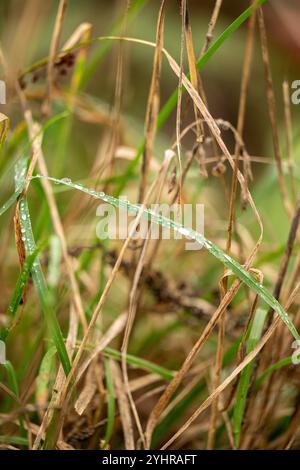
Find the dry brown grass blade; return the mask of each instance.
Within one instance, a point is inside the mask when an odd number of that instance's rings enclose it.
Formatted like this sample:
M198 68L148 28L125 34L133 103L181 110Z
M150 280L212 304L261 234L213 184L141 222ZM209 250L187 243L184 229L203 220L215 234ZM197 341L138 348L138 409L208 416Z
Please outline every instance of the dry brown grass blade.
M183 377L189 369L192 362L214 327L224 310L231 300L240 286L240 281L236 280L225 296L205 330L184 362L182 367L176 376L171 382L151 413L148 422L146 432L147 445L150 445L152 433L158 419L161 413L174 392L177 388ZM214 120L208 111L205 105L187 77L183 75L183 82L186 89L197 106L207 123L217 142L231 164L234 169L234 162L229 152L220 135L220 131ZM262 235L262 227L261 220L251 195L248 189L245 185L245 181L243 176L238 170L238 180L244 190L248 200L260 226L261 233L259 238L247 260L246 265L248 268L253 260L261 243ZM178 77L180 72L178 65L170 55L165 50L165 54L171 67Z
M80 42L84 42L87 40L87 36L91 36L92 24L87 22L84 22L79 25L64 44L61 49L63 50L67 50L73 48L76 44Z
M106 347L110 344L112 340L118 336L124 329L126 322L127 314L123 313L117 318L102 337L97 345L90 354L89 356L83 363L80 367L76 375L75 380L73 386L79 381L91 363L103 350Z
M151 413L146 430L146 434L147 446L150 443L152 432L159 416L166 405L169 399L178 386L183 377L189 369L193 360L201 347L211 332L223 311L230 302L240 286L240 281L236 280L231 288L223 300L205 331L192 350L180 371L171 383ZM219 129L215 121L208 111L205 105L187 77L183 73L182 78L183 84L205 120L221 149L234 169L234 161L224 142L221 137ZM261 220L251 195L245 184L245 179L239 170L238 172L238 180L244 192L258 222L261 232L258 240L251 252L245 264L246 268L249 268L257 252L261 242L263 229ZM88 329L93 328L93 324L102 308L102 304L110 288L114 275L109 280L107 284ZM178 77L180 76L180 68L171 55L164 49L163 50L171 68ZM132 42L136 42L154 47L156 45L148 41L129 38L119 37L115 39L121 39ZM120 258L129 243L128 238L122 249L113 272L119 270ZM75 360L74 368L68 376L71 377L77 364ZM82 349L85 341L83 340ZM138 224L138 216L136 220Z
M42 180L42 185L46 195L54 228L56 233L60 240L64 260L66 267L68 277L69 277L71 289L73 294L73 302L82 324L84 331L87 329L87 322L85 316L84 308L82 302L79 287L76 280L72 263L72 260L68 253L67 243L57 207L51 184L45 179ZM45 160L41 146L38 150L38 163L39 169L43 175L47 175L48 172ZM32 123L32 117L28 118L25 116L29 130L29 132L31 139L35 139L35 132Z
M122 96L124 92L123 86L125 67L124 69L125 54L124 45L122 40L120 40L118 45L117 56L117 64L114 95L114 101L111 114L112 125L110 131L110 136L106 153L104 164L99 170L96 183L96 188L100 177L100 176L108 178L112 176L115 162L115 152L120 140L121 120L121 116ZM127 25L127 18L130 0L126 0L125 9L122 22L121 31L122 37L126 35ZM104 191L109 192L108 185L104 185ZM125 7L120 3L122 9Z
M66 50L73 47L76 44L80 42L85 42L91 40L92 25L89 23L82 23L73 33L65 44L62 48L62 50ZM76 73L76 66L74 72L72 76L70 87L70 91L68 94L66 102L67 102L70 113L74 112L76 97L79 88L80 82L80 73ZM82 67L87 55L88 49L86 48L81 48L77 54L76 59L76 63Z
M228 160L232 168L234 168L234 161L221 136L220 130L216 122L211 115L203 101L186 76L183 74L183 83L187 91L198 108L220 148ZM250 192L246 184L245 179L241 172L237 171L237 177L240 185L251 207L259 225L261 232L259 238L248 259L248 262L251 263L255 256L262 239L263 228L260 216L258 212ZM171 67L178 77L180 72L178 64L166 50L163 50Z
M263 62L265 71L266 89L269 117L271 125L275 160L276 160L279 186L282 202L289 217L292 217L293 211L288 195L282 166L282 157L278 129L278 124L275 98L272 75L268 48L267 37L265 26L263 11L260 7L258 10L258 20L260 35L262 54Z
M214 368L212 372L213 377L212 384L214 390L219 386L221 378L221 373L223 357L224 349L225 327L226 310L225 309L221 317L219 322L218 339L217 345L216 358ZM217 419L219 408L219 402L218 397L212 404L211 412L210 423L207 442L207 449L209 450L213 449L215 437L216 428L217 424ZM228 274L226 270L225 273L222 277L219 283L221 298L225 296L227 285L227 277L230 273Z
M217 413L223 411L223 416L228 432L229 439L231 443L233 442L232 438L232 430L229 422L227 422L228 418L225 412L228 408L234 396L236 382L226 402L223 406L219 405L223 402L221 395L216 397L216 399L212 401L211 422L208 439L208 449L213 449L214 438L216 430ZM213 384L215 390L220 385L221 371L224 349L224 333L225 323L224 318L226 314L226 310L224 310L221 318L218 336L218 342L215 367L214 378L215 379ZM243 358L243 347L250 323L255 313L258 300L257 294L254 298L250 307L250 313L238 351L239 362L241 362ZM219 283L220 288L221 298L224 298L227 289L228 279L232 275L232 271L226 270L223 275ZM263 282L263 276L261 272L252 268L250 270L254 276L258 279L259 282Z
M182 169L181 146L181 142L180 138L181 134L181 121L182 99L182 79L183 75L184 55L185 31L186 20L187 14L187 0L181 0L181 18L182 16L181 25L181 30L180 53L180 58L178 78L178 95L176 111L176 144L177 152L179 167L179 181L178 196L179 204L181 204L182 180Z
M52 418L55 411L60 405L61 394L61 390L66 379L65 374L61 365L58 370L53 388L51 399L40 426L36 434L36 438L34 442L33 449L36 450L40 448L41 441L44 437L47 426ZM68 334L66 342L66 347L69 357L71 357L73 352L74 352L78 330L78 317L72 303L70 307L69 323Z
M192 361L200 348L206 340L222 312L234 296L240 285L240 281L238 279L228 292L205 331L205 333L196 344L187 359L172 385L168 388L162 400L151 415L149 421L149 426L146 433L148 438L151 438L152 430L156 421L160 414L159 410L164 408L168 400L191 365ZM183 73L182 80L184 85L194 102L197 106L210 129L224 154L228 159L232 167L234 167L234 162L229 152L220 135L220 131L214 120L208 111L205 105L187 77ZM93 328L96 320L101 310L105 299L110 289L110 287L119 268L121 260L130 241L130 236L123 246L114 269L92 318L86 334L82 342L65 385L65 391L69 384L78 365L79 360L90 332ZM262 232L262 227L259 215L257 211L249 190L245 186L245 181L242 174L238 171L238 180L242 187L245 188L245 193L261 228L261 234L259 239L247 260L246 267L249 267L257 252L261 240ZM180 68L175 61L164 48L163 51L166 56L171 67L179 78L180 73ZM154 47L156 45L148 41L138 40L130 38L115 38L133 42L137 42ZM141 211L140 215L136 218L136 224L133 228L134 231L143 212ZM167 395L167 400L164 399Z
M205 42L201 51L200 58L206 52L209 47L211 43L213 38L213 34L219 14L221 9L222 3L223 0L216 0L211 18L209 22L208 30L206 34Z
M151 442L152 433L162 413L166 407L170 399L180 384L185 375L187 374L191 367L195 358L205 343L228 305L238 290L242 282L237 279L227 292L222 301L209 322L204 329L202 334L189 353L183 363L181 367L160 398L151 412L148 421L145 434L148 448Z
M41 439L53 417L55 411L65 406L65 402L69 400L74 386L81 380L84 374L92 362L115 337L124 329L126 318L126 314L122 314L117 319L110 327L100 340L98 345L94 348L92 352L80 367L72 384L70 391L66 400L65 395L67 391L68 384L62 369L59 370L56 380L54 390L58 390L60 394L53 393L50 403L42 423L34 445L36 449L39 448ZM73 351L76 343L77 331L77 323L73 323L77 318L72 314L73 310L71 310L70 324L67 342L67 351Z
M192 31L190 21L188 6L188 2L186 2L185 13L185 19L184 23L187 53L191 82L194 87L198 92L200 96L204 97L204 91L200 79L196 63L196 59L193 42ZM204 137L204 128L199 111L194 104L194 110L196 123L197 141L199 145L200 167L200 171L201 175L207 177L207 172L205 164L205 154L202 145Z
M284 81L282 85L283 92L284 110L284 119L286 139L287 158L290 181L290 185L292 193L293 201L294 203L296 199L296 186L294 174L294 169L293 154L292 143L293 139L292 132L292 123L290 103L290 96L289 85L287 81Z
M146 239L143 245L142 250L137 265L134 276L133 283L130 294L129 302L128 317L121 349L122 355L122 370L125 388L140 436L142 442L145 448L146 444L143 431L135 404L131 394L127 369L127 361L126 359L130 335L133 325L139 301L140 286L140 282L146 259L146 255L151 233L151 224L148 230ZM171 161L174 155L173 151L167 150L165 153L164 161L155 181L158 187L155 204L159 203L169 167Z
M280 322L280 317L276 316L272 324L268 330L264 335L252 352L247 355L240 365L235 368L234 370L222 383L202 404L185 423L172 437L161 449L165 449L171 445L175 440L185 432L188 428L199 416L199 415L209 407L219 394L223 392L227 387L240 373L257 355L272 335Z
M248 354L244 359L237 367L225 380L202 404L189 419L180 429L161 449L165 449L171 445L193 422L201 413L207 409L219 394L223 392L226 388L239 374L257 355L265 345L277 329L280 324L280 318L276 313L274 317L272 323L261 339L251 353ZM300 280L293 290L284 306L285 310L289 309L293 303L300 289Z
M54 73L54 65L55 59L58 49L65 15L67 7L68 0L60 0L60 1L56 17L54 29L50 47L49 58L47 66L47 94L44 102L42 108L43 113L47 116L49 116L51 112L51 97L54 80L53 71Z
M139 202L143 202L147 183L149 167L153 152L153 147L157 126L157 121L159 112L160 100L160 80L164 34L165 1L163 0L160 7L157 24L156 39L156 43L153 64L151 81L146 112L144 133L145 135L145 146L142 159L141 174L139 192Z
M125 445L126 450L134 450L135 448L134 435L129 403L128 402L126 392L125 392L120 369L119 365L115 362L111 360L111 365L115 386L115 391L119 407L120 416L123 430Z
M264 335L253 351L245 357L245 358L222 384L212 393L185 424L172 438L163 448L167 447L184 432L187 428L215 399L234 379L239 374L243 368L253 360L276 330L279 324L279 318L277 314L275 314L273 321ZM300 199L296 210L290 232L286 253L282 262L282 267L280 271L278 286L282 286L282 280L286 271L287 265L290 255L292 246L295 239L300 216ZM289 309L300 287L300 280L286 302L285 309ZM280 290L277 286L275 293L279 294Z
M97 364L92 363L86 374L85 381L84 385L75 403L74 407L78 415L82 415L88 406L97 390L97 382L96 378L97 370Z
M7 136L7 135L9 128L9 122L10 124L9 118L5 115L6 114L0 113L0 148L1 148Z
M262 385L260 392L260 396L259 401L262 409L256 428L262 429L265 424L272 414L277 401L278 395L282 384L283 376L279 377L275 382L274 378L277 372L273 372ZM300 198L297 203L294 215L292 220L288 238L284 254L280 264L276 283L274 289L273 294L276 299L280 299L291 257L297 234L300 218ZM284 330L280 325L276 332L278 348L274 348L270 345L266 347L259 361L262 369L267 368L269 363L275 363L281 358L284 351L285 343L283 340L284 336ZM268 313L270 323L274 312L271 308ZM255 399L252 395L252 409L255 405ZM258 397L256 397L256 402L258 401Z
M147 204L153 192L156 182L155 180L151 185L147 193L144 201L144 205L142 205L140 210L132 224L130 232L121 249L117 259L105 286L99 301L93 313L86 332L79 346L78 350L67 378L62 388L60 397L61 409L58 413L60 416L55 418L59 424L57 428L58 432L54 438L57 442L60 427L63 421L63 417L69 398L68 392L70 384L71 384L75 377L77 377L81 359L83 354L86 349L91 334L102 311L103 306L110 291L111 287L120 268L125 253L140 222L140 220L143 214L145 204Z
M191 379L168 405L162 414L161 419L165 418L181 401L199 382L205 375L207 372L208 367L211 365L210 361L207 361L202 364L200 364L200 366L195 376L191 377Z
M241 137L243 133L245 116L247 95L250 75L250 72L253 54L253 47L256 15L255 11L251 16L248 23L248 29L245 52L242 75L240 95L238 117L237 128L237 132ZM236 196L238 182L237 177L241 147L240 143L236 141L235 150L235 165L233 170L231 186L229 209L229 216L226 251L230 254L234 221L234 217ZM244 162L244 175L247 183L247 175L249 170L246 167Z

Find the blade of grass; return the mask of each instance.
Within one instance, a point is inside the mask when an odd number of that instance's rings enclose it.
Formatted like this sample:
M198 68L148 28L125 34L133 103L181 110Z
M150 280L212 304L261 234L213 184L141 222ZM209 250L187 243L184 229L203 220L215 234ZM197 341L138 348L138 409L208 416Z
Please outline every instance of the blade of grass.
M9 384L10 388L13 392L15 395L15 396L19 398L19 389L16 374L13 366L11 362L7 360L4 364L3 364L6 370Z
M33 262L32 271L33 280L49 330L51 336L57 349L58 355L62 364L65 373L67 374L70 369L70 363L59 324L53 309L49 307L49 293L41 266L39 260L37 259ZM22 232L24 235L24 243L27 255L31 255L35 252L36 248L27 201L26 196L18 202L20 214L20 219ZM16 164L15 177L16 186L21 185L25 174L24 170L27 165L27 160L23 159Z
M235 446L238 448L240 443L241 431L246 402L250 380L254 365L251 361L242 372L239 381L233 415L233 430ZM246 342L246 350L247 354L253 351L261 336L267 314L267 310L257 309L253 322L250 329L248 338Z
M257 379L254 386L255 390L259 389L262 383L266 378L267 377L275 371L285 366L292 364L292 357L287 357L280 360L273 364L264 371Z
M280 304L268 290L261 284L241 265L234 259L225 253L216 245L200 233L190 228L187 228L180 224L170 219L145 208L142 215L152 222L166 228L172 229L176 232L186 237L196 241L202 246L204 246L209 252L229 269L243 282L251 289L258 294L261 299L268 305L277 312L281 319L286 325L295 339L300 339L297 330L287 313ZM132 204L125 200L121 200L107 194L86 188L80 184L55 178L38 175L32 178L45 178L56 183L65 185L81 191L95 198L110 204L117 208L122 208L127 210L132 214L138 214L141 209L140 204Z
M139 368L153 373L159 375L164 379L170 381L174 376L173 372L172 372L167 369L142 358L129 354L126 355L126 360L131 366ZM107 346L103 351L104 354L114 359L121 361L122 354L118 351Z
M28 446L28 438L10 436L4 435L0 435L0 442L2 442L8 444L15 444L17 445Z
M57 319L54 310L49 307L49 293L41 266L39 261L37 260L33 263L32 272L33 281L36 288L40 303L48 325L50 334L56 347L57 351L65 373L68 374L70 367L70 362L63 339L63 336ZM27 200L24 198L19 203L21 219L21 224L24 230L25 241L24 241L26 250L29 254L34 252L35 248L35 242L32 230Z
M26 257L23 267L19 275L14 291L11 301L8 308L8 313L11 318L14 317L20 304L26 284L27 282L34 263L38 255L42 249L45 245L45 243L39 246L35 249L33 253ZM2 331L1 332L1 339L5 340L9 332L10 328L9 327Z

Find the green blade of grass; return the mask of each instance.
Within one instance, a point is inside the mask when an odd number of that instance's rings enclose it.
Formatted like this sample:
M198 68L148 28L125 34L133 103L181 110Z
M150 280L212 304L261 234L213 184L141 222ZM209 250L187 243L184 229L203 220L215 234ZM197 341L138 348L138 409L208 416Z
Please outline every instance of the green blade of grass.
M33 280L49 330L51 336L56 347L63 368L66 375L70 372L70 361L68 356L60 327L54 311L49 305L50 294L48 290L42 269L39 260L35 260L32 269L32 274ZM21 226L24 231L24 241L26 252L30 254L35 251L35 242L32 230L30 216L26 198L24 198L20 201L19 208L20 206Z
M164 379L168 381L175 377L173 373L167 369L147 360L128 354L126 356L126 361L132 366L151 372L160 376ZM109 347L106 347L103 351L103 353L112 358L121 361L122 355L120 352Z
M103 192L99 192L85 187L78 183L74 183L66 180L38 175L32 178L45 178L58 184L62 184L83 192L95 198L110 204L117 208L125 209L132 214L138 214L142 209L142 215L152 222L165 228L172 229L176 232L188 238L197 242L205 248L217 259L230 270L243 282L251 289L258 294L261 299L274 310L275 310L286 325L296 340L300 338L296 328L286 312L281 305L267 289L261 284L241 265L234 259L224 252L219 247L209 240L202 234L190 228L187 228L180 224L151 210L144 208L137 204L132 204L125 200L122 200L106 194Z
M7 373L9 386L11 390L17 398L18 400L20 395L19 391L19 387L18 383L17 376L15 369L12 363L8 360L5 360L7 361L3 364L5 369ZM19 420L21 437L24 437L26 434L24 426L24 419L22 415L20 415L18 419ZM10 397L6 397L8 398L8 402L10 401Z
M8 308L8 314L10 318L14 317L20 304L23 295L24 289L28 280L33 264L37 257L40 252L45 245L45 243L35 249L33 253L26 257L24 264L18 278L14 291L11 301ZM5 328L5 330L1 331L1 339L4 340L6 339L10 328Z
M281 368L291 364L293 363L293 361L292 357L286 357L281 359L267 368L257 379L255 382L254 387L255 390L259 389L262 383L266 378L268 376L272 373Z
M20 195L23 189L23 186L22 186L18 188L17 188L10 198L4 203L0 210L0 216L2 216L16 201Z
M32 268L32 274L33 280L41 305L49 330L50 334L57 349L58 355L66 375L70 370L70 361L68 356L60 327L53 308L49 308L49 303L50 295L38 257L33 263ZM36 246L31 224L31 220L26 197L23 197L19 202L21 229L23 234L25 249L28 256L34 253L36 249ZM15 177L16 187L22 185L28 160L24 159L18 161L15 167Z
M8 444L17 445L28 446L28 439L23 437L17 437L4 435L0 435L0 442L2 442Z
M240 442L241 431L246 402L250 380L254 365L253 360L242 372L238 384L236 398L233 415L233 432L235 445L238 449ZM260 338L262 333L264 324L267 314L267 310L257 309L253 322L251 326L248 338L246 342L246 351L248 355L254 349Z
M17 398L18 396L19 398L19 389L16 374L13 366L10 361L7 360L4 364L3 364L5 368L7 373L8 381L10 388Z

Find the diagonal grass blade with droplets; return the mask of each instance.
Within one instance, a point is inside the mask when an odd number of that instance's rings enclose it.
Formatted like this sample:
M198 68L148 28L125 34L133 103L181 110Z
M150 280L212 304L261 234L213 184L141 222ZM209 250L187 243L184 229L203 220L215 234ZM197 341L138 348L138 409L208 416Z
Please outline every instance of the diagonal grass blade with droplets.
M186 228L185 226L144 207L141 214L152 222L166 228L172 229L176 232L199 243L224 265L229 269L243 282L251 289L258 294L261 299L274 310L275 310L286 325L295 339L299 339L300 337L295 326L282 306L266 288L260 283L239 263L233 258L228 255L221 249L202 234L190 228ZM62 184L85 193L95 198L110 204L117 208L122 208L127 210L132 214L137 215L141 210L140 204L132 204L128 201L119 199L101 192L86 188L80 184L74 183L69 179L59 179L37 175L32 178L45 178L58 184Z

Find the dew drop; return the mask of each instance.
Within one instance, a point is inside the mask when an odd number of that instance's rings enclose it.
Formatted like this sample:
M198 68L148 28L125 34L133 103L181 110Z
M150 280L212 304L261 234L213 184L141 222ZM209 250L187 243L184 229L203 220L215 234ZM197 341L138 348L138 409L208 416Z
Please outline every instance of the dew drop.
M189 234L189 230L186 228L181 228L180 231L181 234L185 236L188 236Z

